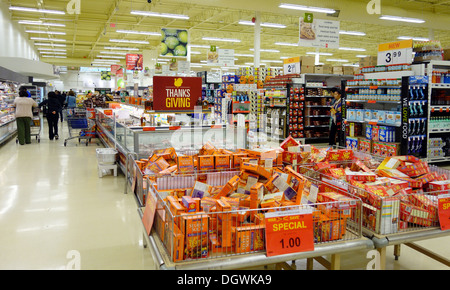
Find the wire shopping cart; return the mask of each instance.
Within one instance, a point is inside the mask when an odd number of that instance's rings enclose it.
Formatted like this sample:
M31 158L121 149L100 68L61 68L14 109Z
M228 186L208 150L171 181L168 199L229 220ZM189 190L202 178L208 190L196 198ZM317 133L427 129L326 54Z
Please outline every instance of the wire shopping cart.
M40 113L41 111L39 107L35 107L37 108L33 108L32 113L33 111L33 116L30 123L30 135L31 137L35 137L37 142L40 143L40 136L42 125ZM16 145L19 141L18 137L17 136L16 139Z
M86 140L86 147L91 141L92 136L86 135L86 131L87 131L91 128L88 117L87 112L85 108L75 108L73 109L68 109L64 110L64 117L67 121L68 127L69 138L66 138L64 142L64 146L66 146L68 141L74 139L78 139L80 144L82 138ZM77 131L77 133L74 132Z

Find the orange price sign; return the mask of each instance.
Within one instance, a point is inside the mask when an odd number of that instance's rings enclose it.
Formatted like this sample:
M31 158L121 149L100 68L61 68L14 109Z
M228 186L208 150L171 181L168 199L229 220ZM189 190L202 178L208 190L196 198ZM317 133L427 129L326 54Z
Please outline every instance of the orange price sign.
M441 228L441 230L449 230L450 228L450 194L442 194L438 196L438 208L439 220Z
M274 212L265 213L266 235L266 253L268 257L292 253L310 251L314 251L313 223L312 210L290 210L292 211Z

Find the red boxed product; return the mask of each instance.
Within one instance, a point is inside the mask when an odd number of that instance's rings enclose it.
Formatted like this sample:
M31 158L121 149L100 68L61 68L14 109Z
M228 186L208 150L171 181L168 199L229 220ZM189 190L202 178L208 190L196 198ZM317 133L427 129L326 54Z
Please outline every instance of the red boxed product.
M290 136L284 140L280 145L281 148L287 151L289 147L298 146L300 145L295 139Z
M329 150L327 153L326 160L331 161L338 161L351 160L353 157L353 151L349 149L339 149L335 150Z
M430 182L429 183L429 188L430 192L447 193L444 191L449 191L450 189L450 180L443 180L435 181L437 180Z

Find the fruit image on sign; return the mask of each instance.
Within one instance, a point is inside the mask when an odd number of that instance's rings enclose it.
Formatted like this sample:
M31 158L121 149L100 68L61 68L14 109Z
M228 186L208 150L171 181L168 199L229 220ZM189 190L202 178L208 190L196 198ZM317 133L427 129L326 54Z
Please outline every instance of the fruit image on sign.
M161 32L162 38L161 37L160 54L162 56L187 56L188 32L187 30L173 29L169 29L163 28Z

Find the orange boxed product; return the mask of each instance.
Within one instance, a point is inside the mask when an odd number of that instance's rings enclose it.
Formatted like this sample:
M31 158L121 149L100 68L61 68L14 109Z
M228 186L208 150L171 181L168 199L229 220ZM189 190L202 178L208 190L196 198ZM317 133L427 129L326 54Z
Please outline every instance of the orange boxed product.
M168 249L171 249L172 247L171 243L173 243L173 258L174 262L181 261L184 259L184 238L185 236L180 229L179 229L177 225L174 225L172 238L169 237L169 235L164 235L166 236L168 240L166 244L168 245Z
M205 258L209 256L208 247L208 232L209 218L206 214L202 212L198 212L198 214L187 214L183 215L182 223L183 231L185 235L185 259L192 259Z
M216 202L217 200L211 197L204 197L200 199L200 207L202 211L207 212L211 212L214 207L216 206Z
M178 172L181 173L186 173L193 172L194 170L194 163L193 156L178 156L177 158L177 162Z
M159 174L164 175L168 175L176 171L177 169L177 165L172 165L174 166L171 166L160 172L159 173Z
M208 184L198 181L197 180L194 184L194 187L192 188L191 195L194 198L202 198L206 196L206 197L211 195L212 189Z
M183 196L182 199L182 203L187 212L194 212L198 211L197 204L197 202L190 196Z
M233 229L233 233L235 233L236 249L236 253L248 253L263 250L265 242L264 234L264 230L265 226L261 224L257 225L246 225L237 227Z
M231 211L231 205L227 202L219 198L216 202L216 206L218 214L217 213L220 223L219 240L223 248L224 247L228 247L232 246L231 231L232 224Z
M257 209L260 201L263 197L264 193L264 188L263 183L258 182L253 186L251 187L250 192L250 209Z
M216 155L214 156L215 160L215 169L229 169L230 167L230 155Z
M148 169L154 173L158 173L166 169L170 166L168 162L162 157L157 157L156 160L153 161L149 161L147 165L147 169Z
M216 150L215 146L213 145L208 141L202 146L202 148L200 150L200 155L212 155Z
M232 156L232 160L231 165L232 163L232 168L240 168L240 163L241 165L242 159L243 157L247 157L249 155L246 153L234 153L230 156Z
M198 169L201 171L210 170L214 169L214 156L212 155L201 155L203 156L198 156Z

